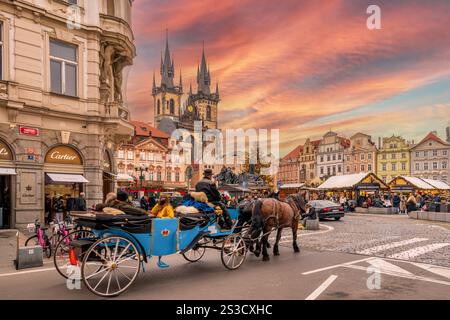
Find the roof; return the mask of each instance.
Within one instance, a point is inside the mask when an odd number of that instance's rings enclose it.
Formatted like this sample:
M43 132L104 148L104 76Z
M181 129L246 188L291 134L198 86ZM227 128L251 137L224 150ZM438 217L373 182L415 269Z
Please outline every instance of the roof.
M436 189L441 190L450 190L450 185L442 181L437 180L427 179L422 178L424 181L432 186Z
M351 143L351 141L349 139L341 137L338 137L339 141L340 139L340 143L343 147L347 148L350 147Z
M306 184L302 183L296 183L292 184L285 184L281 186L280 185L280 189L298 188L300 188L304 186Z
M322 190L335 189L349 189L353 188L364 180L370 176L374 176L378 181L382 183L387 187L385 184L372 173L357 173L359 174L354 174L338 176L332 176L317 188Z
M392 180L390 184L395 180L398 178L401 178L405 180L405 181L419 189L424 190L431 190L436 188L434 187L422 179L417 177L403 176L398 176Z
M434 132L429 132L428 135L417 144L412 148L414 148L430 140L432 140L438 143L448 146L450 146L450 143L447 142L438 137Z
M311 145L312 144L316 147L318 147L321 141L320 139L318 140L311 141Z
M166 138L166 139L170 137L168 134L152 126L147 123L139 121L130 121L130 122L135 128L135 135L138 136L142 136L160 138Z
M282 160L287 160L294 159L298 158L303 150L303 146L301 145L299 145L284 157L283 158Z

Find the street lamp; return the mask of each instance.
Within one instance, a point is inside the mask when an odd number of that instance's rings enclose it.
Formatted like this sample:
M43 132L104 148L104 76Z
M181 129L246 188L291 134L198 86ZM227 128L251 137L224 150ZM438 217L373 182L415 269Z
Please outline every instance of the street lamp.
M135 171L140 173L139 177L140 181L140 189L144 188L143 187L143 181L145 178L145 177L144 173L148 171L148 166L141 165L140 167L136 166L135 169Z

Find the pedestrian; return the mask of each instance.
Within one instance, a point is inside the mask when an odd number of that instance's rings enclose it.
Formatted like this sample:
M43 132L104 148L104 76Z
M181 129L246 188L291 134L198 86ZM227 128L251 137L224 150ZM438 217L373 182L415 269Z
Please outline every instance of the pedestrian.
M75 211L75 202L76 200L69 194L67 194L66 197L66 211L69 215L70 212Z
M412 192L410 194L406 202L406 205L407 213L417 210L417 202L415 197Z
M395 208L396 212L396 213L400 213L400 207L401 199L399 194L398 193L394 195L393 200L393 207Z
M79 197L75 199L74 211L87 211L86 201L85 198L85 194L84 192L80 192Z
M147 196L143 195L140 200L140 205L141 209L148 211L149 209L149 202L146 197Z
M60 195L59 195L54 198L53 206L55 213L55 218L57 222L59 222L63 221L64 217L63 218L64 212L64 208L63 197Z
M44 206L45 214L45 224L49 224L51 220L51 215L52 201L49 194L45 194L45 202Z

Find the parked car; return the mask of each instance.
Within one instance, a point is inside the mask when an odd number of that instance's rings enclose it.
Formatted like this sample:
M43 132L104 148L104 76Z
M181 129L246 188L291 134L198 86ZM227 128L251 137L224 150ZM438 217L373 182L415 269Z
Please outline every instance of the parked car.
M331 201L325 200L313 200L308 203L311 207L315 209L316 213L318 213L320 221L321 220L329 218L333 218L336 220L340 220L345 215L344 208L344 207Z

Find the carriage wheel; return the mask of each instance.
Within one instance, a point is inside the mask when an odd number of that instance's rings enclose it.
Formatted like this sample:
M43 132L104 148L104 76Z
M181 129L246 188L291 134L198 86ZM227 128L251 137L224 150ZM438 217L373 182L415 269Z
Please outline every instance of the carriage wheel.
M182 255L187 261L192 262L196 262L200 260L204 255L206 251L206 247L201 246L207 243L206 239L203 238L190 250L182 254Z
M136 278L140 270L141 261L139 252L135 245L129 240L123 237L117 236L111 236L97 240L89 249L84 256L81 271L81 275L84 282L90 291L97 295L104 297L108 297L117 296L129 288Z
M221 259L223 264L226 268L230 270L234 270L238 268L242 265L246 258L247 248L246 244L244 240L241 236L237 234L233 234L224 239L222 246L221 255Z
M63 277L67 279L68 278L67 271L68 273L68 268L70 264L69 253L70 249L70 245L73 240L82 239L94 239L96 238L95 234L91 231L87 230L79 230L68 233L69 234L61 239L56 246L53 259L55 267L59 274ZM79 259L82 260L82 255Z

